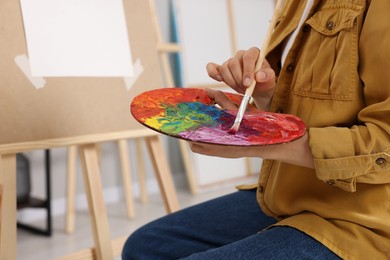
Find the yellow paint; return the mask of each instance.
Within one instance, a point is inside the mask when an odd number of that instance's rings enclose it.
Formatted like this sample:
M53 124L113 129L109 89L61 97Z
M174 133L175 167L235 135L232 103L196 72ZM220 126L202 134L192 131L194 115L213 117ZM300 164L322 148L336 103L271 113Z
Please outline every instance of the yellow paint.
M155 117L151 117L145 120L145 124L152 127L156 129L161 129L161 128L166 120L162 120L160 116L153 116Z

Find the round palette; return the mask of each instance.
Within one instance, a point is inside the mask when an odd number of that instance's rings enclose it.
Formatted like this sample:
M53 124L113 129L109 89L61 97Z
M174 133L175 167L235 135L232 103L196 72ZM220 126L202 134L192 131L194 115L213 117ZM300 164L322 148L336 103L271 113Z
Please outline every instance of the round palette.
M146 126L156 131L173 137L191 141L224 145L242 146L265 145L284 143L289 142L303 136L306 130L304 122L294 115L266 112L260 111L250 107L245 113L239 129L235 134L227 133L233 124L237 114L237 110L228 110L222 109L214 104L214 101L209 98L204 89L192 88L163 88L145 92L135 97L132 102L130 108L132 114L137 121ZM229 93L225 93L231 101L235 103L237 107L241 104L242 95Z

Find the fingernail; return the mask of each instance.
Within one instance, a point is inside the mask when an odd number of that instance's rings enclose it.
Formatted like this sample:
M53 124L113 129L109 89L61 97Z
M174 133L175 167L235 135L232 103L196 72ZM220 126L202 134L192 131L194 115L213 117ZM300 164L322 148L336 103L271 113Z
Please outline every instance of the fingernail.
M260 80L264 80L266 77L266 76L265 72L261 71L259 71L258 74L258 76Z
M246 86L249 86L251 84L251 80L248 76L247 78L245 78L243 83L245 87Z
M216 78L217 81L222 81L222 76L221 75L217 75Z

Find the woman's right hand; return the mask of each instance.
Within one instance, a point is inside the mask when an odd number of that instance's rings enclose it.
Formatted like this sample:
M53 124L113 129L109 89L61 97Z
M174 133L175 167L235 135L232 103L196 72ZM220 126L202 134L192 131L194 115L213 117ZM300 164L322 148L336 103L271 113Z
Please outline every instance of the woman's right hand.
M239 93L244 94L247 87L248 88L253 80L257 82L254 90L252 96L257 107L263 110L269 110L269 109L276 84L275 79L276 79L274 70L270 66L268 62L264 61L261 69L255 72L255 65L259 55L259 49L254 47L244 51L242 50L237 52L235 56L229 59L220 65L212 62L207 65L207 72L210 77L220 82L223 82Z

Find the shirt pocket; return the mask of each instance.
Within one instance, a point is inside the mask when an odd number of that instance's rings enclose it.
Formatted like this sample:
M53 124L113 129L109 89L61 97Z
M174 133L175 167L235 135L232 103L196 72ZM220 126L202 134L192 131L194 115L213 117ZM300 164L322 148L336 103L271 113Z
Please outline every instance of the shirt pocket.
M351 4L329 4L322 7L311 17L306 22L304 30L306 30L308 34L297 65L297 78L293 93L297 95L302 96L322 99L341 100L352 100L354 96L354 92L358 75L357 73L358 69L358 32L357 17L363 13L363 7Z

